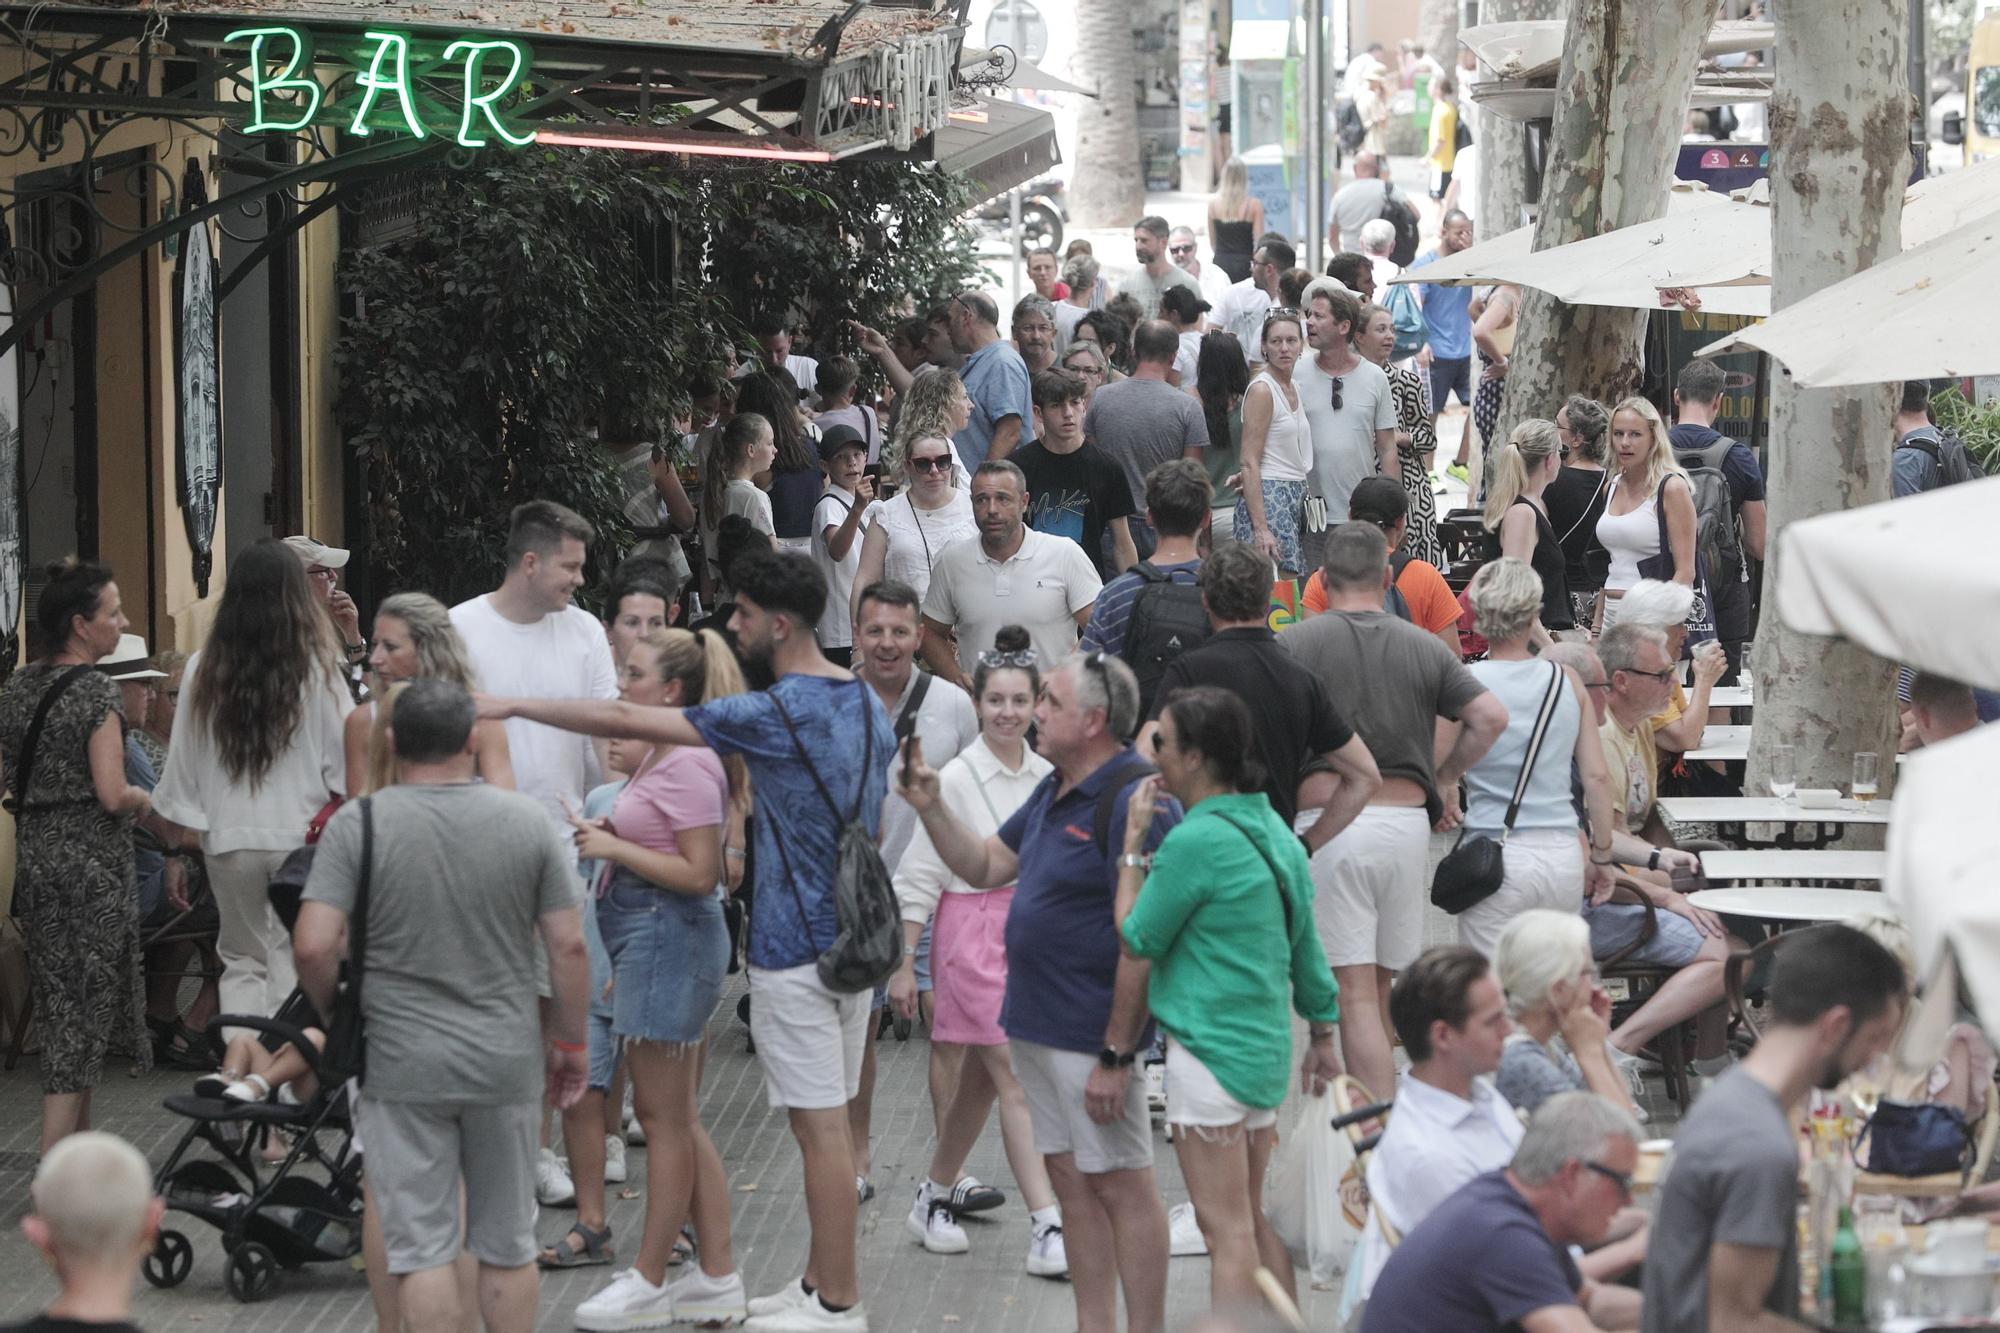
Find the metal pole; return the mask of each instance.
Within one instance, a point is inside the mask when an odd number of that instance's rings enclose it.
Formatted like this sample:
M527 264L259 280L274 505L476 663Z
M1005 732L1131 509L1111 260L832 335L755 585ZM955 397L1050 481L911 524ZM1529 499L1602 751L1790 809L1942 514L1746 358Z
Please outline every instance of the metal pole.
M1306 120L1305 131L1306 235L1303 251L1309 272L1320 273L1324 264L1325 224L1323 214L1326 115L1324 77L1325 0L1305 0L1305 90Z
M1906 56L1906 65L1910 91L1915 100L1916 113L1911 138L1919 174L1928 174L1929 120L1928 116L1930 103L1928 77L1926 0L1909 0L1909 29Z
M1023 278L1021 189L1018 185L1009 195L1011 271L1011 293L1013 301L1018 302L1023 296ZM1010 28L1010 39L1018 65L1026 60L1023 31L1023 16L1024 0L1009 0Z

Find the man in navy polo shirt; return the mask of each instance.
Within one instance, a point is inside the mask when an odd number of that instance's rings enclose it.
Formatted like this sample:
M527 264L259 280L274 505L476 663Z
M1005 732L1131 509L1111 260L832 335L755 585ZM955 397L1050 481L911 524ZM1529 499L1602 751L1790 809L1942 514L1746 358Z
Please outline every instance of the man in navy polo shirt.
M1599 1328L1631 1328L1638 1318L1638 1295L1629 1288L1602 1286L1581 1276L1567 1247L1601 1242L1619 1210L1629 1203L1641 1130L1626 1111L1594 1093L1574 1092L1552 1097L1537 1110L1508 1168L1476 1176L1435 1208L1398 1246L1375 1283L1363 1316L1362 1333L1498 1333L1515 1328L1527 1333L1576 1333Z
M1146 1010L1147 964L1121 955L1112 915L1126 806L1138 777L1151 770L1126 741L1137 726L1139 689L1129 666L1099 651L1072 655L1045 678L1036 712L1037 748L1056 768L993 837L980 840L937 800L938 778L911 746L899 790L919 814L943 861L973 887L1018 886L1005 929L1009 971L1002 1016L1017 1076L1028 1096L1036 1140L1062 1208L1065 1243L1081 1333L1115 1333L1118 1290L1124 1291L1129 1333L1156 1333L1163 1327L1169 1228L1152 1170L1152 1139L1143 1080L1131 1076L1135 1057L1148 1041ZM1154 819L1148 853L1181 817L1170 801Z

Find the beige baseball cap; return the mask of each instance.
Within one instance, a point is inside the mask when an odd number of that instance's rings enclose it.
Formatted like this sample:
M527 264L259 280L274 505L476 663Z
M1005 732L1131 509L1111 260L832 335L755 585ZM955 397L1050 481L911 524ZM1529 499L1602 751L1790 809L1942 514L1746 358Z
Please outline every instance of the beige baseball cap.
M285 545L289 547L309 569L315 565L333 570L343 567L349 562L350 550L327 546L308 536L294 535L283 539Z

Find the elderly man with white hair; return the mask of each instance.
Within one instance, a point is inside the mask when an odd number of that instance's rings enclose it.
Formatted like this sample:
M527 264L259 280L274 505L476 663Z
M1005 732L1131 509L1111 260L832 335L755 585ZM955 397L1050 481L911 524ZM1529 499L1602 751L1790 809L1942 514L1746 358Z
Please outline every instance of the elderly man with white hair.
M90 1329L100 1333L137 1333L130 1320L131 1292L143 1261L153 1248L164 1206L152 1189L151 1171L144 1156L124 1140L110 1134L87 1131L66 1136L44 1155L31 1185L32 1211L22 1222L22 1231L43 1257L62 1287L39 1318L14 1327L23 1330Z
M1378 291L1386 290L1387 282L1404 270L1391 258L1396 236L1394 225L1386 219L1376 218L1359 229L1358 238L1360 252L1369 258L1374 274Z
M1676 679L1664 704L1649 720L1665 771L1682 754L1698 747L1707 719L1712 688L1728 668L1727 656L1719 642L1711 639L1697 645L1692 657L1692 691L1685 691ZM1688 617L1693 607L1694 593L1689 586L1676 582L1647 579L1637 582L1619 602L1618 620L1657 629L1666 636L1666 649L1671 663L1678 663L1686 645Z

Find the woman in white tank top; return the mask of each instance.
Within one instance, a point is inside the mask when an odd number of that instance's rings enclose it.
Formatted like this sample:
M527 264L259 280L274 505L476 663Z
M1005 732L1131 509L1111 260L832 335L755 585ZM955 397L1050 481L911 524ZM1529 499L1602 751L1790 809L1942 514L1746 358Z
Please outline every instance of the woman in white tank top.
M1261 339L1265 368L1249 385L1243 403L1240 494L1234 517L1234 537L1253 544L1273 560L1284 578L1304 573L1299 548L1299 533L1312 453L1306 420L1290 375L1304 347L1303 323L1295 310L1275 309L1266 316Z
M1609 432L1612 453L1608 463L1614 472L1604 509L1595 528L1598 542L1610 556L1610 565L1599 601L1595 632L1600 633L1616 621L1616 600L1644 577L1662 578L1693 586L1696 574L1696 519L1691 486L1675 460L1664 422L1650 402L1634 396L1619 403L1612 413ZM1672 558L1671 571L1641 567L1663 554L1662 534Z

